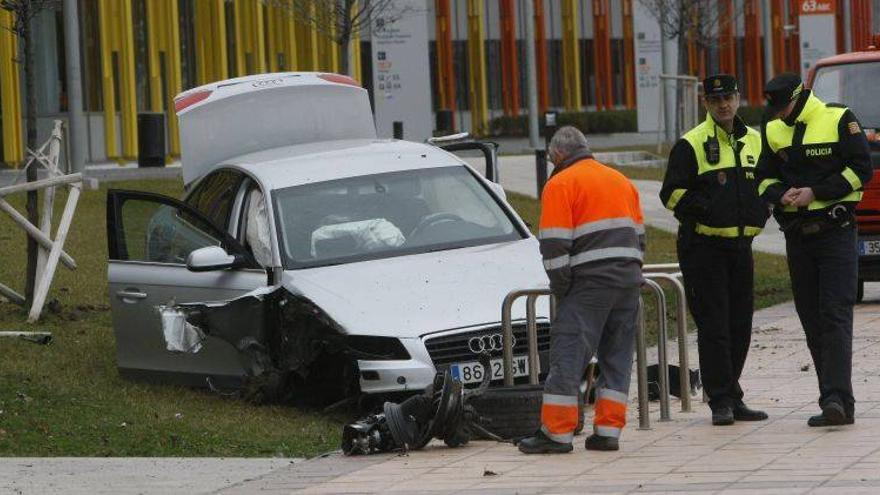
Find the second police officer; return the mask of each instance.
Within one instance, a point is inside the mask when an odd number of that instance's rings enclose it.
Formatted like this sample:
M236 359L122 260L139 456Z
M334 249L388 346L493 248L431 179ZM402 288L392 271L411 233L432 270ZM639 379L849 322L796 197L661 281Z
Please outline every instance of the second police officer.
M698 346L702 381L709 400L713 425L729 425L736 421L754 421L767 419L766 413L748 408L743 401L744 394L739 382L750 344L753 312L753 273L752 240L763 228L769 215L768 206L758 197L754 171L761 151L761 133L746 126L737 113L740 101L737 80L731 75L719 74L705 78L703 102L707 112L705 121L686 133L672 148L660 195L663 204L672 211L680 223L677 246L679 262L683 274L689 308L698 328Z

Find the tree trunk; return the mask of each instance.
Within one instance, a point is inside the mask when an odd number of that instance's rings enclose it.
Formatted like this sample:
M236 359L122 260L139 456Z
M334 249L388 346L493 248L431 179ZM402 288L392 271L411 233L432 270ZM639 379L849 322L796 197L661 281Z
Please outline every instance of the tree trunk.
M341 73L351 76L352 74L350 68L350 44L351 42L350 37L342 38L341 36L339 40L340 48L340 69Z
M350 59L350 55L351 51L350 47L352 35L352 19L354 3L353 0L342 0L343 12L343 17L339 23L339 31L338 42L340 46L340 57L341 59L340 70L343 74L351 76L352 75Z
M29 11L26 15L22 38L24 53L25 92L26 96L25 104L26 124L26 147L34 151L37 147L37 124L36 119L37 113L34 74L34 51L32 25L33 17ZM33 301L35 287L38 252L38 243L30 236L26 234L27 238L27 263L25 296L28 306ZM39 225L38 196L37 191L29 191L27 195L26 208L28 220L35 225ZM27 179L29 183L37 180L38 165L35 163L27 169Z

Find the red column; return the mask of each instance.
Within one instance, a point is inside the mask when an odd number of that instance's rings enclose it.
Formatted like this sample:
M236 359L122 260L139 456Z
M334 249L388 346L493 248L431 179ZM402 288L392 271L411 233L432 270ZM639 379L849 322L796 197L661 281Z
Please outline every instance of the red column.
M545 15L544 16L543 0L534 0L535 49L536 58L537 85L539 112L543 113L548 109L549 99L548 70Z
M853 51L864 50L872 43L871 37L872 21L872 2L869 0L851 0L851 15L852 45Z
M625 94L625 104L627 109L634 109L636 105L635 90L635 68L633 22L632 0L622 0L623 18L623 23L624 63L623 71Z
M453 55L451 29L451 21L450 0L435 0L436 26L437 68L437 83L440 108L455 111L456 107L455 80L453 61Z
M760 37L760 26L761 6L757 0L746 0L744 5L745 37L745 60L749 60L746 67L747 91L748 101L753 105L761 104L762 100L763 74L763 56Z
M608 0L593 0L593 49L596 89L596 104L598 109L613 109L613 82L611 60L611 50L609 24Z
M502 73L502 95L504 115L515 116L519 114L519 72L517 62L517 52L515 22L515 13L513 0L499 0L500 23L501 29L501 51Z
M723 13L719 18L719 46L720 68L721 72L733 75L736 75L736 63L735 40L734 34L735 26L735 20L733 8L733 0L719 0L718 9Z

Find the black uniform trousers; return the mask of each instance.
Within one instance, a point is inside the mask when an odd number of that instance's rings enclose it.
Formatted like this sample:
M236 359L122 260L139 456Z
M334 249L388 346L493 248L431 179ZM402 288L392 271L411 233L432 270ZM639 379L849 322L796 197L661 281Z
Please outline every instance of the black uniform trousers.
M796 309L803 328L819 382L820 406L830 401L838 401L850 416L854 413L854 401L851 377L852 362L853 313L857 290L858 268L857 235L854 225L838 227L814 236L804 236L796 232L786 232L786 244L788 263Z
M732 240L727 245L695 234L679 235L678 248L678 257L684 280L689 308L698 328L698 346L701 378L711 408L729 407L742 402L743 394L739 381L750 345L753 313L753 286L754 270L750 239Z

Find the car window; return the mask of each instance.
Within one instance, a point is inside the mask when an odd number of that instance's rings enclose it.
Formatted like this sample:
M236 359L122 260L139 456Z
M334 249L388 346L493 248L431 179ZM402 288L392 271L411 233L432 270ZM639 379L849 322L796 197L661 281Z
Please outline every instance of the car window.
M858 63L826 66L818 68L812 86L813 92L824 101L840 103L847 106L853 111L864 127L871 128L880 128L880 99L876 98L876 91L872 84L866 84L866 81L876 81L880 76L880 62Z
M187 256L194 250L204 247L221 245L221 236L215 227L186 211L170 205L154 201L132 198L127 198L119 210L125 249L120 257L123 261L138 261L185 264Z
M509 214L465 166L452 166L354 177L282 189L273 193L280 246L288 268L318 266L493 243L521 238L523 234L517 230Z
M229 170L221 170L208 175L202 181L198 183L193 191L184 201L201 213L219 228L226 229L234 202L243 178L242 174Z

